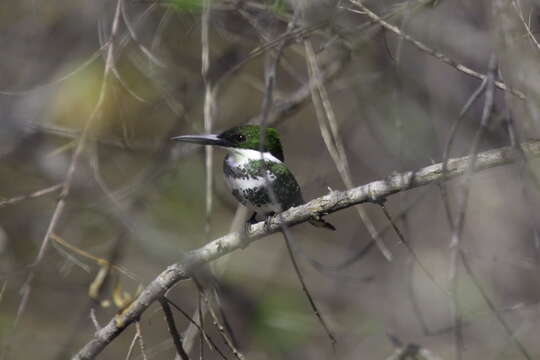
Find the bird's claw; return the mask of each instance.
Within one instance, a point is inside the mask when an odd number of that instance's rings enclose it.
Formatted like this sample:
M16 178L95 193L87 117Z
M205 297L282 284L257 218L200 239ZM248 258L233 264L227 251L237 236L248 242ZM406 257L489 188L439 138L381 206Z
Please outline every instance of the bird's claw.
M384 197L378 197L376 198L372 198L368 199L368 202L378 205L383 205L385 204L387 199Z
M264 229L265 231L269 231L271 227L272 221L273 216L269 216L265 218L264 223Z

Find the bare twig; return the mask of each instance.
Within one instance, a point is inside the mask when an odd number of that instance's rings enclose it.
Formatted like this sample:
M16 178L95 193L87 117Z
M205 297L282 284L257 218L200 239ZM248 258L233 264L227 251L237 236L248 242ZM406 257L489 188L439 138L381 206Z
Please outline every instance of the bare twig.
M210 67L210 56L209 35L211 10L210 5L210 0L202 0L203 9L201 16L201 42L202 46L201 53L201 74L204 86L204 105L203 109L204 129L205 133L211 133L213 127L216 102L215 98L216 82L212 83L209 75ZM209 236L211 226L213 199L213 154L214 148L211 146L205 146L205 173L206 177L205 190L205 236ZM191 323L185 332L189 335L182 342L182 347L185 352L190 352L198 329L202 329L204 317L206 309L201 308L200 303L193 316L198 317L201 324L200 328L194 326L195 322ZM213 273L211 267L205 266L198 270L213 278ZM203 350L202 341L204 336L201 336L201 353Z
M97 319L96 312L94 307L93 306L90 310L90 312L89 316L92 323L93 324L96 331L100 331L101 330L101 326L98 321Z
M104 267L109 267L114 270L124 275L133 280L137 280L137 276L124 267L115 264L106 259L98 257L71 244L59 236L53 233L50 237L57 243L76 254L93 261L98 265Z
M215 343L210 336L207 335L202 326L202 322L200 325L182 309L172 301L165 296L164 297L168 303L174 307L177 310L192 324L201 332L203 338L206 342L212 351L216 351L224 360L227 360L227 358L220 349Z
M526 155L520 145L520 139L521 137L511 114L507 114L506 122L510 143L515 149L517 154L521 160L519 175L522 183L522 194L524 202L526 203L530 210L530 225L533 230L534 238L534 245L536 252L536 257L538 258L540 247L540 232L534 215L536 214L532 200L532 192L528 189L531 187L530 182L537 191L540 189L540 182L536 174L531 169Z
M518 15L522 23L526 30L527 34L537 49L538 50L540 50L540 44L532 32L530 26L524 18L522 9L520 5L518 0L512 0L512 4Z
M459 115L452 124L448 138L445 147L443 151L442 161L443 165L443 177L446 173L448 160L450 156L451 151L457 132L462 120L471 107L481 95L484 91L487 83L487 79L485 79L475 91L471 95L462 109ZM446 184L443 182L440 187L440 189L447 216L447 219L450 226L454 225L454 220L453 220L450 206L450 202L447 193Z
M233 66L222 76L221 81L230 75L236 72L246 64L252 60L265 53L270 49L281 46L284 41L286 43L295 39L300 39L328 25L328 21L323 21L312 25L303 27L301 27L288 31L283 34L276 37L272 40L253 49L241 60Z
M136 326L136 334L140 347L142 358L144 360L148 360L145 349L144 341L143 339L141 326L140 321L137 320L135 324Z
M202 302L201 296L202 297L200 290L198 293L197 302L197 307L199 319L201 319L201 330L204 331L204 318ZM203 338L201 335L199 338L199 352L200 360L204 360L204 343ZM178 355L177 357L176 355L175 360L178 360Z
M322 137L342 180L347 188L352 188L353 184L349 164L344 147L339 136L337 121L326 90L322 81L322 77L310 40L304 42L311 82L313 82L312 93L312 101L314 106ZM379 236L377 231L371 219L363 208L357 206L355 208L361 220L376 243L383 256L390 262L392 258L392 254ZM327 125L325 120L326 118L329 124Z
M302 255L306 261L308 261L316 270L325 275L331 275L340 278L350 279L350 276L338 276L333 273L335 273L342 270L363 258L366 255L372 250L376 242L372 239L361 248L351 253L344 259L334 264L324 264L308 256L305 252L295 249L295 244L291 242L294 252ZM423 199L428 192L426 191L415 200L414 203L403 209L396 215L393 216L393 221L396 226L398 222L403 220L408 212ZM391 222L377 232L377 236L382 237L388 230L393 229ZM330 271L333 274L329 274Z
M51 237L62 215L66 205L66 201L71 189L75 172L84 149L87 143L88 139L89 130L101 113L105 100L108 80L111 70L114 66L114 50L115 38L118 32L120 15L120 0L118 0L116 6L115 14L111 28L111 36L108 48L102 85L97 102L90 117L86 122L82 133L72 157L63 183L62 184L61 192L50 220L39 250L31 266L32 268L25 282L26 286L26 290L23 295L17 313L17 317L14 325L13 332L17 329L17 324L25 310L31 290L32 281L34 278L35 267L40 264L44 256Z
M265 136L268 116L274 100L273 95L276 83L277 69L285 43L284 39L277 48L276 54L270 54L268 62L265 71L265 94L262 106L261 126L262 130L260 136L261 160L265 162L262 150L264 146ZM286 223L282 223L281 227L281 231L287 244L287 248L296 274L301 284L303 290L314 313L330 340L333 348L335 352L336 339L330 330L312 297L309 290L306 285L295 258L291 245L291 236ZM268 191L269 197L274 206L278 207L282 206L278 202L269 178L268 170L265 174L265 186ZM300 16L301 9L301 5L297 4L295 8L294 15L287 27L286 33L292 33ZM278 213L278 218L282 215Z
M62 188L62 184L57 184L31 193L14 197L0 201L0 208L11 205L30 199L38 198L58 191Z
M201 331L201 338L206 339L206 334L204 330L204 316L207 310L207 307L202 307L202 304L200 300L201 295L199 295L199 302L197 308L191 318L195 318L195 321L191 320L189 325L184 333L183 342L183 346L185 350L189 353L193 346L195 338L198 332ZM242 206L238 206L236 214L230 227L230 231L232 232L236 231L244 225L246 216L246 208ZM217 301L219 295L216 288L212 285L215 291L214 293ZM201 322L201 326L197 325L197 321ZM212 347L210 343L209 342L209 346Z
M457 275L458 257L465 221L465 217L470 191L470 183L475 170L476 156L480 142L486 130L493 111L494 103L494 91L496 78L497 62L496 56L492 55L488 64L489 71L487 79L485 101L479 129L476 133L471 146L470 155L470 161L467 170L463 179L462 194L458 208L458 214L457 218L452 225L452 235L450 245L450 263L449 278L452 288L451 311L454 317L454 325L456 353L456 359L461 360L463 349L463 338L461 330L461 317L458 300L458 279Z
M122 0L121 7L122 16L123 22L126 26L131 38L137 45L142 53L148 58L151 63L156 65L160 67L166 67L166 65L152 53L150 49L149 49L143 44L142 44L137 35L134 24L132 24L127 12L126 6L124 0Z
M416 263L418 264L419 268L423 271L433 284L437 287L444 293L447 295L451 294L439 284L434 277L423 263L418 256L416 252L412 247L406 240L400 229L396 225L386 207L382 201L379 204L386 218L390 224L392 228L398 237L402 245L404 245L407 249Z
M201 35L202 51L201 57L202 63L201 72L205 88L204 107L204 127L205 133L211 133L212 129L215 104L215 100L213 84L210 83L209 74L210 64L209 41L210 6L210 0L203 0L203 9L201 21L202 25ZM206 185L206 212L205 233L209 235L212 208L213 182L213 146L205 146Z
M497 319L504 329L510 338L514 343L525 359L531 360L533 358L529 353L525 347L517 337L514 331L510 327L502 316L500 311L496 307L489 297L486 291L482 286L481 283L472 269L464 252L460 250L459 254L462 262L467 273L475 285L483 299L487 303L488 307L493 314Z
M287 231L282 231L290 259L302 287L302 289L307 298L314 313L323 327L327 335L330 339L334 352L335 352L336 339L326 322L314 300L304 280L303 276L296 260L294 254L291 244L291 240Z
M99 117L105 100L108 80L111 70L114 66L114 39L118 31L120 15L120 6L121 0L118 0L114 19L111 30L111 40L109 44L101 90L93 112L90 117L86 122L82 133L72 157L70 165L67 171L66 176L58 202L53 214L39 251L33 265L38 264L43 257L46 249L49 242L50 236L53 232L65 206L66 199L70 192L74 174L80 158L88 138L89 131L95 120Z
M78 66L75 69L60 77L44 83L35 85L28 89L20 90L0 90L0 95L17 96L25 95L31 92L36 91L43 88L53 86L62 82L68 79L76 74L80 72L90 65L101 56L102 52L110 45L110 41L105 43L88 58L88 59Z
M199 283L195 281L200 294L213 320L213 324L217 329L220 335L223 339L226 345L230 350L235 357L239 360L245 360L244 356L237 348L234 343L232 339L232 333L230 336L227 332L224 326L221 324L212 304L207 295L205 291Z
M140 317L153 302L158 300L166 291L179 281L187 279L193 270L201 265L215 260L233 251L246 247L251 243L270 234L281 230L284 223L290 226L307 221L315 215L326 213L332 213L362 203L380 200L400 192L435 183L442 180L442 164L438 163L413 171L390 175L386 179L376 181L345 191L336 191L311 201L303 205L289 209L281 214L270 219L266 224L262 222L252 225L247 233L231 233L213 241L200 248L187 253L182 261L170 266L154 279L124 313L114 318L105 326L75 355L73 359L93 359L116 337L126 328ZM475 170L480 171L515 162L514 149L510 147L503 147L476 154ZM448 163L447 179L461 176L467 171L472 157L466 157L451 159ZM524 151L531 157L540 157L540 140L521 144Z
M134 349L138 339L138 333L136 333L133 337L129 347L128 351L126 355L125 360L130 360L132 356Z
M159 300L160 303L167 322L168 328L174 344L176 348L177 354L184 360L189 360L189 356L185 351L182 345L181 337L176 326L172 312L168 302L163 296Z
M385 21L380 17L368 8L359 0L349 0L354 4L362 11L360 13L367 15L369 18L378 23L386 29L394 33L398 36L409 42L422 51L451 66L461 72L472 77L483 80L489 75L482 74L460 63L444 54L429 47L423 43L404 33L397 27ZM516 89L510 88L500 81L495 81L495 86L502 90L508 91L523 100L527 97L520 91Z

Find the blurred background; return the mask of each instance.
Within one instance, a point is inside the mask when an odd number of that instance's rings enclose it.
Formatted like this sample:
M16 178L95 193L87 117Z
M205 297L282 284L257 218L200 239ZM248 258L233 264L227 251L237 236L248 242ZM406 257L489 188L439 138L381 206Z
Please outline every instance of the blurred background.
M201 0L139 1L34 1L0 2L0 342L0 359L68 359L93 337L96 323L103 327L145 285L186 252L238 228L243 216L222 177L223 150L215 149L209 172L204 148L170 141L171 136L221 131L246 122L261 123L267 76L276 65L276 83L266 123L280 131L286 162L301 185L306 201L347 187L347 179L355 186L442 161L451 138L450 157L465 156L475 149L483 151L538 137L540 89L538 30L540 3L533 0L431 0L365 1L363 5L410 37L403 39L364 10L360 1L212 0L205 6ZM337 339L336 353L303 294L280 234L271 236L218 260L212 267L219 281L219 299L245 359L398 359L406 345L423 349L426 359L531 359L539 356L540 307L537 161L521 157L516 149L516 163L438 185L425 186L390 196L385 206L415 255L403 244L377 204L361 205L370 220L367 228L354 207L326 216L339 229L332 233L303 224L291 229L300 266L315 300ZM159 305L150 306L139 321L145 352L137 345L130 355L132 359L173 359L176 352ZM181 282L167 296L191 316L195 314L201 299L192 281ZM126 359L135 331L132 325L105 349L100 359ZM493 76L516 91L493 89L492 83L463 73L465 68ZM449 247L459 214L465 214L459 256ZM207 315L204 327L229 359L234 358ZM380 234L393 258L389 262L372 243L369 224ZM317 114L317 99L327 96L332 111ZM332 150L347 158L350 172L341 172ZM175 320L182 333L190 324L176 309ZM192 341L191 358L200 357L199 339ZM221 358L203 344L206 359ZM483 130L479 132L483 109L489 110ZM330 141L321 136L334 127Z

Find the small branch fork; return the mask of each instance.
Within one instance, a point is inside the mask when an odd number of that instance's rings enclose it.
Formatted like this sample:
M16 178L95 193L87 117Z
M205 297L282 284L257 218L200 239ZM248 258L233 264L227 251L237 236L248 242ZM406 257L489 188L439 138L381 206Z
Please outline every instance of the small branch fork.
M329 194L315 199L301 206L290 209L271 219L267 224L261 222L252 226L247 234L231 233L215 240L198 249L186 253L181 261L168 267L150 283L128 309L114 318L93 336L93 338L72 358L78 360L95 358L110 342L132 323L138 320L142 314L153 302L157 301L178 281L188 279L193 270L201 265L217 259L233 251L246 247L251 243L272 233L278 232L284 224L290 226L304 222L310 219L313 215L331 213L359 204L368 202L379 201L391 195L411 189L436 183L443 179L442 162L416 170L392 175L383 180L376 181L344 191L334 191ZM475 171L479 171L511 163L516 161L514 147L503 147L476 154ZM464 175L469 167L471 158L468 156L449 160L445 177L449 179ZM521 144L524 151L529 157L540 157L540 140Z

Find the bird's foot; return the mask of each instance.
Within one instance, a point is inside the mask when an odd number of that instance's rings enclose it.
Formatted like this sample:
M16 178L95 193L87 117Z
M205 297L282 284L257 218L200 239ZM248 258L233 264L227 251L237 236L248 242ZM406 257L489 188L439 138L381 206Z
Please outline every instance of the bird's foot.
M266 215L264 222L264 229L265 231L269 231L271 227L272 221L272 219L275 214L275 213L272 212L272 213Z
M259 222L257 219L257 214L255 211L251 216L246 222L244 226L244 231L246 235L249 231L251 226ZM272 219L275 214L274 212L270 213L265 214L264 223L264 231L269 231L271 227L272 221Z
M369 198L367 202L377 205L384 205L387 199L384 197L379 197L377 198Z
M308 220L313 226L318 227L325 228L330 230L335 231L336 229L333 225L325 220L324 220L322 216L326 214L314 214L316 215L312 215L310 219Z
M248 235L250 231L251 226L257 222L256 218L256 214L257 213L253 212L249 219L245 222L241 230L240 235L242 240L246 240ZM244 243L247 245L247 242ZM244 248L245 246L241 247Z
M246 224L251 225L252 225L256 223L257 223L257 218L256 220L257 213L255 212L254 211L248 220L247 220Z

